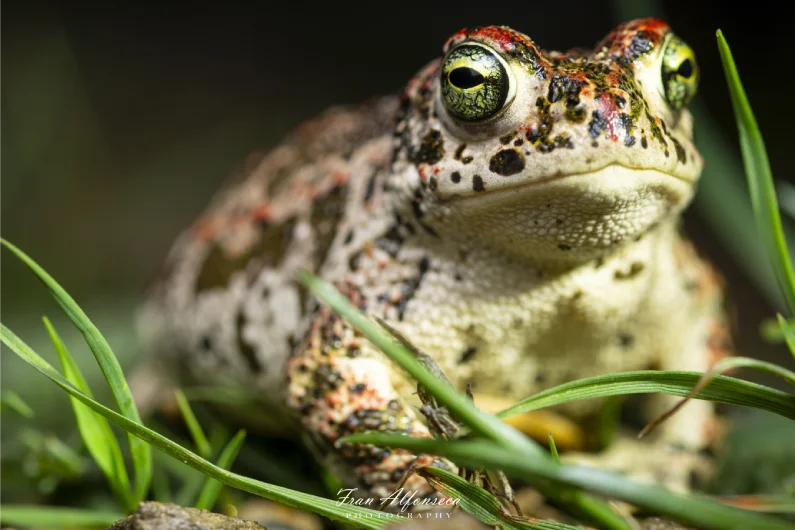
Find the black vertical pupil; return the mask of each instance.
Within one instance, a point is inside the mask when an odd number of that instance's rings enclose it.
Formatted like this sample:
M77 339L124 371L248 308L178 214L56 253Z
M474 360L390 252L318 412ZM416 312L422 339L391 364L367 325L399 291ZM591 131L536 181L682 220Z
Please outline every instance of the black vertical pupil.
M467 89L475 87L484 83L485 79L484 76L474 69L466 67L460 67L451 71L448 78L451 84L460 89Z
M693 65L691 59L685 59L679 66L677 72L681 77L687 78L691 77L693 73Z

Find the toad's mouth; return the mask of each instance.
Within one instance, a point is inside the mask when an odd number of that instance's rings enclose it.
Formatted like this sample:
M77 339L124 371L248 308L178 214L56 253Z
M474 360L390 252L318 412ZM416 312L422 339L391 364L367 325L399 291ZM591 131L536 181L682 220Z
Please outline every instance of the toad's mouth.
M441 201L466 201L482 199L488 196L521 193L556 185L565 187L569 182L573 189L593 192L603 188L608 190L617 186L623 188L640 188L645 186L664 187L668 185L673 188L692 187L699 176L687 176L663 169L651 167L634 167L615 162L600 168L577 172L558 172L552 175L528 179L517 178L510 182L501 177L495 187L494 181L483 184L483 189L464 193L457 193L446 196L439 194Z

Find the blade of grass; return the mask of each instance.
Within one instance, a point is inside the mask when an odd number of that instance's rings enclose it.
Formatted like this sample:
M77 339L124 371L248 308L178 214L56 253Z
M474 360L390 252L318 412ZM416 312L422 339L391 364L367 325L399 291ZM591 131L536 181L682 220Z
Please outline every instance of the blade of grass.
M0 238L0 243L7 248L30 269L49 290L58 304L81 333L95 357L110 388L121 413L134 422L141 423L140 416L118 361L104 337L67 292L45 271L27 255L15 246L4 239ZM151 481L152 467L151 447L132 435L127 435L135 473L133 498L136 505L145 498Z
M577 530L572 526L551 521L546 521L530 518L520 518L512 516L505 512L500 502L493 494L453 473L439 468L430 466L418 469L417 473L427 480L432 487L457 503L463 510L489 525L494 525L506 529L557 530Z
M35 416L33 409L15 392L8 390L4 390L0 392L0 411L5 411L7 408L12 410L24 417L29 419Z
M182 391L178 389L174 391L177 403L186 424L197 448L198 454L208 460L212 455L211 446L190 406L189 402Z
M37 429L29 428L23 428L18 434L19 440L22 444L37 461L43 464L42 470L44 474L65 479L75 479L84 475L86 460L74 449L55 435L51 433L45 433Z
M113 492L127 511L131 513L138 507L131 495L130 484L121 449L115 436L106 420L74 398L70 398L79 432L83 442L99 468L107 478ZM49 319L43 316L43 321L60 361L65 378L88 397L94 398L79 368Z
M230 469L245 439L246 434L246 430L240 430L230 441L223 450L220 455L216 464L219 468L226 469ZM211 510L215 504L222 489L222 484L214 479L208 478L196 502L195 507L201 509Z
M521 433L498 419L477 409L469 399L455 391L451 385L434 375L419 362L411 350L356 308L330 284L304 270L298 270L298 280L322 302L329 306L422 385L463 424L473 432L506 447L522 453L526 459L530 457L552 463L550 455L537 444ZM543 484L535 484L545 495L565 504L580 515L604 528L628 530L626 523L606 502L578 491L562 490L556 488L548 488Z
M719 374L736 368L745 367L751 368L773 374L782 377L791 384L795 385L795 373L785 369L777 365L767 362L745 357L731 357L722 360L711 367L707 372L702 375L697 383L685 397L667 411L645 426L638 435L638 438L643 438L658 426L678 412L682 407L704 388Z
M551 455L554 461L559 464L561 463L560 457L553 436L550 432L549 437L549 446Z
M231 487L239 489L282 504L316 513L333 520L371 529L380 529L395 521L397 516L348 504L342 505L337 501L315 496L248 478L221 468L202 458L143 425L104 406L85 395L76 388L10 330L4 325L0 323L0 338L5 345L27 363L49 378L55 384L93 410L148 445L150 444L167 455Z
M106 527L125 517L125 514L108 511L90 510L50 506L32 505L19 505L5 504L0 506L0 521L5 526L21 526L37 528L88 527Z
M729 47L721 31L718 29L716 36L738 128L740 143L750 196L760 238L763 242L780 288L787 304L790 314L795 313L795 279L783 231L773 179L763 139L743 87Z
M528 454L504 447L487 440L455 441L411 437L403 435L373 433L354 435L340 439L339 443L373 444L384 447L403 448L416 453L434 454L448 458L459 465L478 466L501 470L507 475L520 480L548 480L565 487L576 487L628 502L654 513L706 530L727 530L739 528L752 528L756 530L795 530L795 525L784 521L729 506L699 497L677 494L658 486L637 483L618 474L594 468L556 464L550 460L531 458Z
M660 393L685 397L697 384L703 374L699 372L667 371L634 371L591 377L559 385L524 399L498 413L496 417L503 418L529 411L578 400L592 399L617 395L641 393ZM766 410L791 419L795 419L795 396L761 385L726 376L716 376L707 387L699 391L694 398Z
M715 497L716 500L725 504L748 510L766 513L791 514L795 514L795 497L784 495L739 495L737 496L731 496Z
M789 349L794 359L795 357L795 330L793 327L782 315L778 314L777 316L780 328Z

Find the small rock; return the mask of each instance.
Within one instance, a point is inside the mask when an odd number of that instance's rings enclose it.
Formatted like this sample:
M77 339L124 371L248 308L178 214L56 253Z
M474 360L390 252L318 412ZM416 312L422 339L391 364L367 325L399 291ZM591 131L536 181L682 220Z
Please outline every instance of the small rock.
M323 523L320 517L314 514L305 512L282 504L262 499L252 499L239 507L237 515L246 520L256 521L271 530L323 530Z
M257 523L194 508L190 508L168 503L148 502L142 502L134 514L111 525L107 530L169 530L173 529L194 530L267 530Z

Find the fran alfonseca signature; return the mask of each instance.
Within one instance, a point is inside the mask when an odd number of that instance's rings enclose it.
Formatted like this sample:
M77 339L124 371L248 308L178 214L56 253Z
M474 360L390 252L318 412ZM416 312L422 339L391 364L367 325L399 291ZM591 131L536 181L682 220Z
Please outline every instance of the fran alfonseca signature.
M381 513L385 517L431 518L448 518L452 515L449 511L440 513L406 512L411 508L417 506L437 506L442 507L447 506L451 507L459 505L459 500L443 496L437 496L429 498L417 498L415 490L406 492L403 488L397 489L388 496L377 499L369 497L356 497L355 493L359 488L344 488L339 490L337 504L339 506L346 505L370 507L381 509L390 506L399 506L402 516L391 513Z

